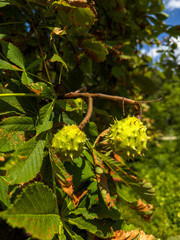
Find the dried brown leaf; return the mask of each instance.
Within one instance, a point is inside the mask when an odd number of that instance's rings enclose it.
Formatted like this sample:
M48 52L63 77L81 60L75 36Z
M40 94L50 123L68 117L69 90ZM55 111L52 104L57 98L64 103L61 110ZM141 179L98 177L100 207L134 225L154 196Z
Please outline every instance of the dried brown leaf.
M132 240L136 237L138 236L139 232L138 230L134 230L127 232L128 231L118 230L120 231L116 231L114 235L111 239L112 240Z
M153 209L153 205L144 203L140 198L137 202L136 208L138 211L145 212L149 212Z
M152 235L147 235L143 232L145 231L140 230L139 236L138 240L153 240L154 238L154 236Z
M147 235L140 229L141 230L137 230L127 231L119 230L115 232L113 237L108 240L132 240L136 238L137 236L138 238L138 240L153 240L154 238L154 236L152 235Z

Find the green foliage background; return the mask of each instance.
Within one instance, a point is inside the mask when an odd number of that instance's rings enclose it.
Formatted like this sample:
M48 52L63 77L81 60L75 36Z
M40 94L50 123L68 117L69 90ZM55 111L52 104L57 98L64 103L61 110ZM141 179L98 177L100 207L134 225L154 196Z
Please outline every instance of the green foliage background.
M140 239L139 226L148 234L153 234L156 238L167 239L179 238L180 232L180 209L179 162L180 102L179 98L180 90L179 80L180 72L177 58L175 52L177 45L172 41L172 37L176 38L180 35L179 26L170 27L163 22L168 16L164 12L163 0L128 0L79 1L53 0L0 0L0 49L0 136L0 185L1 231L4 239L15 239L14 235L24 239L94 239L91 237L113 239L113 234L120 230L127 232L137 231L136 236L130 239ZM82 156L74 160L73 164L61 161L53 152L51 145L53 135L65 124L80 124L84 117L88 107L86 102L73 99L64 99L64 94L75 91L82 87L86 87L88 92L122 96L136 101L157 99L163 96L163 102L142 103L143 121L147 126L151 139L146 156L133 162L120 162L112 156L104 154L92 146L97 136L113 122L113 118L124 118L122 105L105 99L94 99L93 112L92 117L84 129L89 139L88 145ZM141 49L146 45L153 46L162 44L169 47L167 51L162 52L160 60L156 63L146 54L142 54ZM153 201L155 210L151 220L152 210L142 211L136 207L140 197L146 206ZM125 115L133 115L137 112L125 102ZM168 37L161 43L157 37L164 32ZM111 173L112 170L121 181L116 182ZM152 185L156 188L156 197L154 200L154 192ZM100 169L96 169L95 158ZM73 175L73 182L69 180ZM18 231L16 227L23 229Z

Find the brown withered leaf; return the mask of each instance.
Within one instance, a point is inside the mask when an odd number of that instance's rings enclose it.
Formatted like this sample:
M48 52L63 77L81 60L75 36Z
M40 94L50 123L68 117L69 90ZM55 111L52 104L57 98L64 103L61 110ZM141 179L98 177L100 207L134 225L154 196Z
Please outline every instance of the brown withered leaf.
M64 192L68 194L70 196L72 196L74 192L73 183L73 178L70 174L66 179L66 182L61 181L58 177L58 182L59 182Z
M137 202L137 204L135 208L139 211L142 212L151 212L153 208L153 205L144 203L140 198Z
M147 235L143 232L145 231L140 230L139 236L138 240L153 240L154 238L154 236L152 235Z
M72 6L79 7L83 7L81 8L86 7L87 7L87 0L67 0L68 4Z
M95 154L94 150L93 152L93 154L94 162L96 167L95 169L99 168L98 172L97 170L96 173L96 177L101 195L107 207L109 208L113 206L114 206L114 201L111 197L107 180L105 173L107 170L105 167L101 158ZM117 196L115 196L114 198L115 200Z
M93 1L91 1L88 5L87 0L67 0L67 3L71 6L84 8L88 8L93 12L96 17L97 17L97 12L94 6L95 6L95 2Z
M123 162L121 157L119 155L115 154L114 153L114 157L118 162L122 163Z
M5 158L2 156L0 156L0 160L1 162L5 161Z
M66 34L66 31L67 27L66 25L63 29L59 27L54 27L53 32L52 30L50 40L52 40L52 35L60 35L58 36Z
M77 193L77 195L74 194L73 178L73 176L69 175L66 179L66 182L61 181L58 177L57 179L59 183L60 183L61 187L66 194L69 195L72 200L72 203L73 201L75 207L77 207L81 198L87 194L88 190L85 190L82 192Z
M29 89L30 90L39 96L41 93L42 89L41 88L39 89L35 89L28 86L27 86Z
M109 239L112 240L132 240L136 237L138 236L139 232L138 230L133 230L128 232L126 231L120 230L115 232L113 237Z
M146 219L144 220L148 222L149 222L152 217L153 209L153 205L144 203L140 198L137 202L133 203L129 203L129 207L139 212L137 213L140 214L142 218Z
M139 230L126 231L120 230L115 232L113 237L108 239L111 240L132 240L136 238L137 236L138 238L138 240L153 240L154 238L154 236L152 235L146 235L141 229Z

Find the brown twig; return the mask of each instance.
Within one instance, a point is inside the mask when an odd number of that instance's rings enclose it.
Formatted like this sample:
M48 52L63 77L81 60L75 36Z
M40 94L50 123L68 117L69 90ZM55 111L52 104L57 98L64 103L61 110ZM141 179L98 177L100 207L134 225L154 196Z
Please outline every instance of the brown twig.
M62 99L69 99L84 98L88 98L89 100L89 107L88 112L86 116L80 124L78 128L83 129L85 125L91 117L93 109L93 98L104 99L110 100L113 101L118 102L122 101L123 109L123 115L125 114L124 103L126 103L134 106L134 107L136 111L136 117L140 119L141 119L142 113L141 103L151 103L155 102L160 101L163 99L161 98L156 100L142 101L137 101L123 97L118 96L114 96L100 93L97 93L79 92L83 89L76 90L78 91L68 93L62 96L58 96Z
M125 116L125 111L124 102L124 98L123 96L122 104L123 112L123 116Z
M42 56L45 69L47 77L49 81L50 82L51 82L49 73L47 68L46 61L44 59L44 55L42 50L40 44L37 32L36 32L33 21L32 20L32 25L34 33L36 37L37 42L40 50L41 56Z
M68 93L63 96L61 96L62 99L75 98L87 98L91 97L92 98L105 99L117 102L121 101L129 104L134 106L135 110L136 108L137 115L140 115L140 105L139 103L135 101L124 97L116 96L109 95L100 93L89 93L87 92L83 93L72 92Z
M94 98L90 97L88 99L88 111L85 117L79 125L79 127L82 131L83 129L84 128L86 124L89 120L92 114L93 110L93 99Z
M86 92L87 92L87 88L85 87L83 87L75 91L75 93Z
M137 102L141 104L142 103L150 103L157 102L163 100L162 96L161 98L154 100L140 101Z

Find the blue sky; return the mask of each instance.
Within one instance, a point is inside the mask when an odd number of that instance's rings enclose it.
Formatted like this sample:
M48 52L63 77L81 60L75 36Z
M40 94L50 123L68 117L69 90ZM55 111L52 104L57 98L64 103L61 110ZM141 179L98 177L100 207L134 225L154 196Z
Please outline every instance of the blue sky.
M166 20L167 25L168 24L175 25L180 25L180 0L164 0L165 9L164 13L165 11L168 15L169 13L169 19Z
M180 25L180 0L163 0L164 6L165 4L165 10L163 11L169 15L169 18L164 22L168 25L172 25L172 26L176 25ZM159 47L155 46L151 47L146 47L142 49L142 53L146 53L147 54L154 59L152 60L155 61L159 59L160 53L157 53L157 50L161 50L162 49L166 50L167 47L163 46ZM178 55L180 55L180 35L177 39L173 38L172 37L172 41L176 42L178 46L178 50L177 48L176 53ZM162 40L162 37L159 39Z

